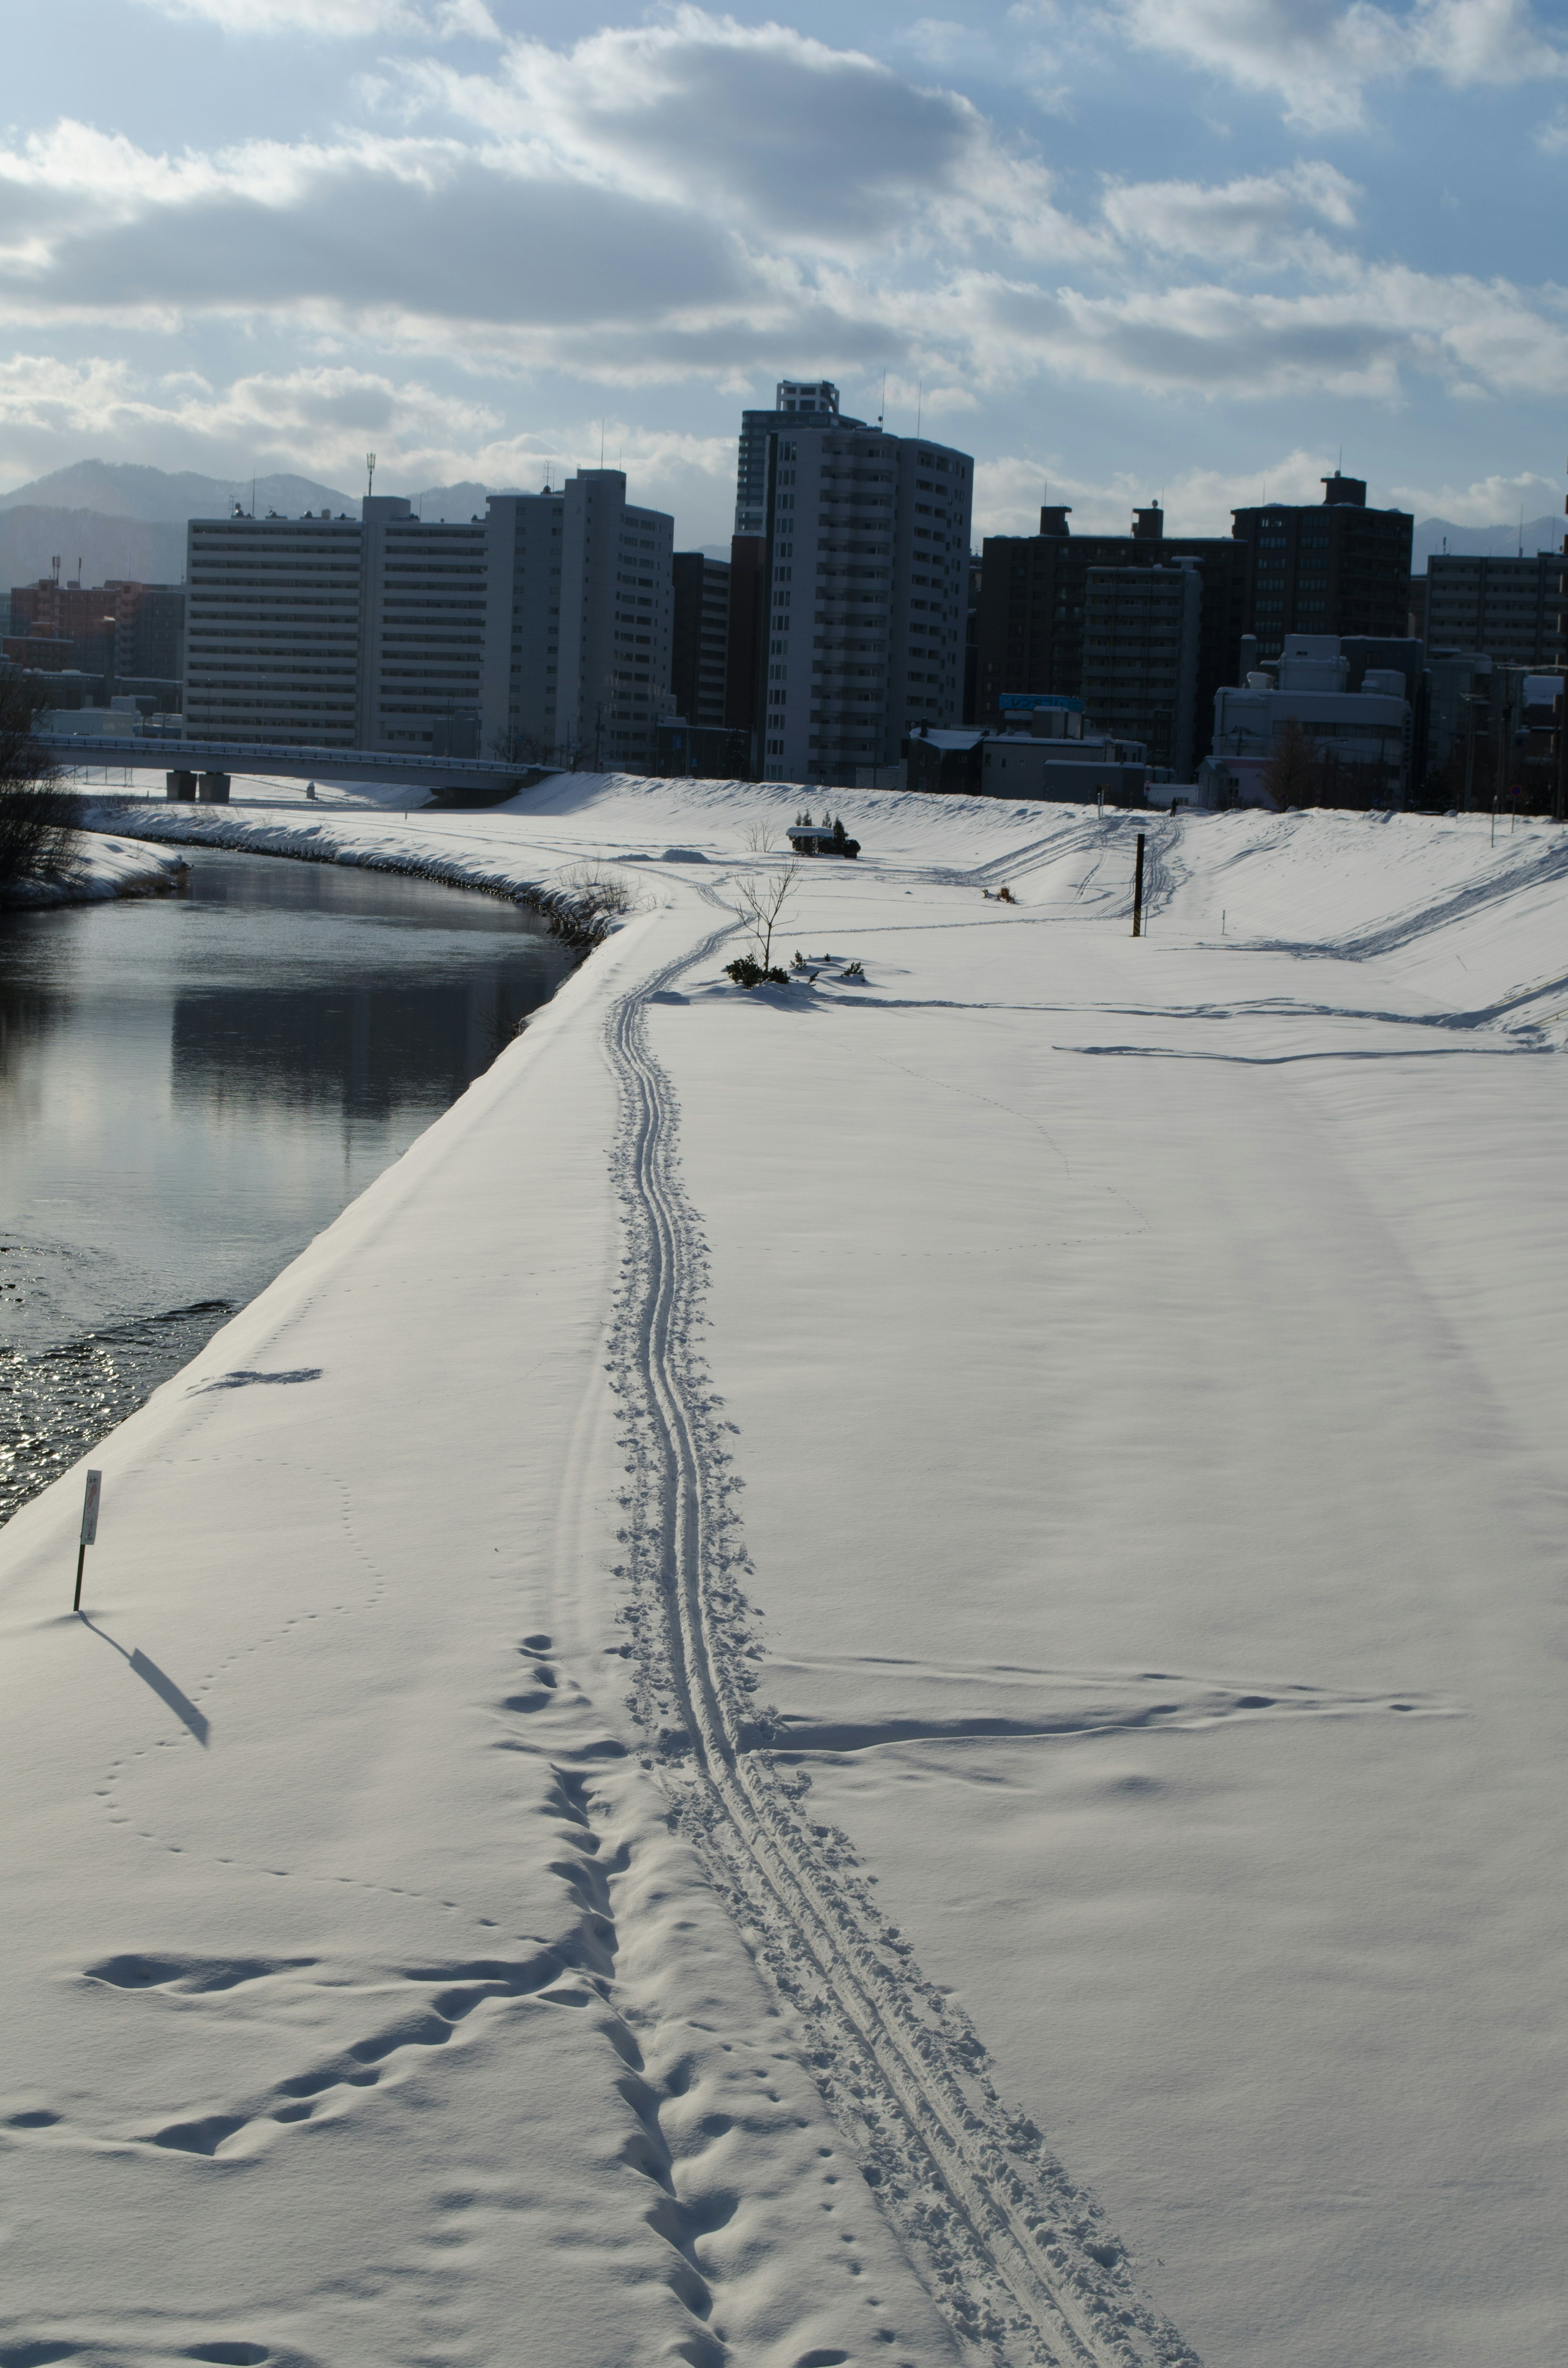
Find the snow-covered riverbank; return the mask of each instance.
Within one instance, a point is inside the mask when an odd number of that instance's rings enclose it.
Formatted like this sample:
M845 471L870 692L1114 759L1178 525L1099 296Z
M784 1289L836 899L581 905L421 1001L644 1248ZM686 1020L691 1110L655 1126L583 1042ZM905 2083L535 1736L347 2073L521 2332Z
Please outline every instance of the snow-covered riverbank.
M0 910L33 910L161 893L177 884L185 867L176 852L165 851L114 833L112 829L83 835L67 871L57 877L17 881L0 885Z
M331 813L335 852L422 854L504 888L609 862L641 905L465 1098L97 1456L106 1482L82 1624L68 1614L80 1481L51 1490L0 1535L8 2053L0 2127L10 2243L0 2343L96 2360L570 2362L1209 2362L1212 2368L1455 2368L1559 2360L1568 2113L1545 2071L1568 2041L1553 1859L1562 1783L1561 1544L1568 1284L1555 1242L1568 986L1562 834L1334 815L1151 819L1152 933L1128 935L1133 817L846 792L861 862L808 866L781 927L796 983L744 997L722 974L739 944L728 882L777 865L750 842L793 818L799 791L574 779L482 815ZM222 817L289 833L324 818L278 805Z

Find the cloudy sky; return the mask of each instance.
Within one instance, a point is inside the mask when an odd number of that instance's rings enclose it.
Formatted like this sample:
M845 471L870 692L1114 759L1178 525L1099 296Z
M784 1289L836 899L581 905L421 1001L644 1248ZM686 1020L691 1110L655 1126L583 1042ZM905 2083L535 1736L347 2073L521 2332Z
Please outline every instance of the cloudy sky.
M858 0L792 0L781 15L543 0L57 0L8 12L0 160L0 490L88 455L231 476L290 468L358 491L368 447L390 492L467 478L527 485L606 451L642 498L675 509L680 543L722 542L730 531L737 413L784 375L832 375L860 415L926 426L976 455L978 522L995 530L1029 526L1046 479L1080 525L1124 524L1130 503L1163 493L1175 525L1223 529L1233 500L1311 497L1339 455L1379 500L1477 524L1558 507L1568 429L1568 0L971 0L960 20Z

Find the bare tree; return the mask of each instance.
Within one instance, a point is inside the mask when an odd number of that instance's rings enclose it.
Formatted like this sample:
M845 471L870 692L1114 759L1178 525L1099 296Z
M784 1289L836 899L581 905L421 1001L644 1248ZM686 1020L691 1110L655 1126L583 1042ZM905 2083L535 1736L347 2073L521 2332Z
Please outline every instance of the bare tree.
M19 673L0 673L0 886L21 880L56 877L69 867L77 844L74 802L61 788L59 771L36 736L36 722L43 695Z
M785 870L757 878L743 879L737 882L740 916L747 923L757 951L757 959L764 973L771 968L771 943L774 930L799 881L801 867L793 862Z
M1263 785L1280 809L1315 803L1317 770L1313 748L1298 717L1287 717L1275 738L1272 754L1263 775Z

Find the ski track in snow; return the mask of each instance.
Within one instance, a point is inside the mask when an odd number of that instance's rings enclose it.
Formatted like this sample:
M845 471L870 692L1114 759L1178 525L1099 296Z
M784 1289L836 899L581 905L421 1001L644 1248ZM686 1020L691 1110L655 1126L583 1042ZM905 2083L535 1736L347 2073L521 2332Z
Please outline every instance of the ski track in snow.
M803 2032L805 2054L829 2108L858 2146L866 2177L917 2260L961 2344L986 2361L1075 2368L1196 2368L1196 2353L1139 2293L1127 2254L1093 2200L1050 2154L1037 2127L997 2098L982 2042L960 2009L922 1976L902 1935L881 1918L864 1883L846 1869L844 1839L808 1818L801 1775L780 1770L763 1748L752 1697L756 1652L741 1577L746 1567L724 1421L696 1343L706 1277L705 1241L679 1178L678 1109L670 1080L647 1042L646 1006L721 946L729 924L615 1002L605 1038L623 1101L615 1157L629 1243L611 1339L610 1375L626 1419L628 1619L641 1651L636 1707L656 1743L676 1811L762 1967Z

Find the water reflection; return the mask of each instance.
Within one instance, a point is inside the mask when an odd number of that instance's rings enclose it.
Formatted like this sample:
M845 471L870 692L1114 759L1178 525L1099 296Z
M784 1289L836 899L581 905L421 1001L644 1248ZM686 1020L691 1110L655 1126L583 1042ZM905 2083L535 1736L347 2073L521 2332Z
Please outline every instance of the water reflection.
M0 916L0 1520L188 1358L232 1309L243 1304L459 1095L568 972L574 958L509 905L396 877L199 850L185 895L59 913Z

